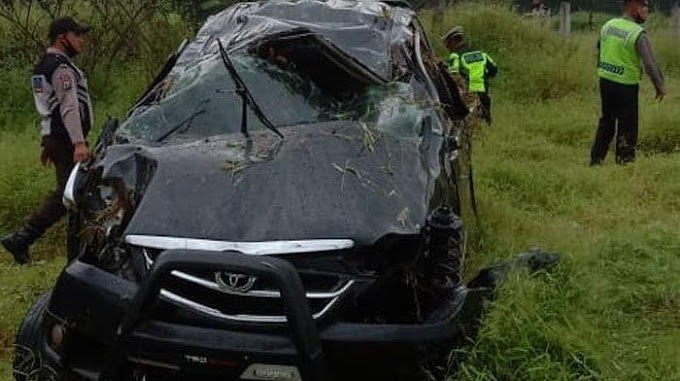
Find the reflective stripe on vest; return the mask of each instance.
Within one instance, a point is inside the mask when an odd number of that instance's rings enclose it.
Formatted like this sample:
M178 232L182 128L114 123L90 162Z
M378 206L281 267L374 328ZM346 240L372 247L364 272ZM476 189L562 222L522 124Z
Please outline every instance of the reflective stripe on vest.
M644 30L641 26L629 20L622 18L617 18L611 20L604 25L601 31L600 40L600 53L598 67L598 76L617 83L631 85L640 84L642 77L642 63L636 49L636 43L639 36Z
M69 68L74 72L76 79L76 87L79 111L83 133L85 138L94 123L93 118L94 115L91 101L88 90L87 81L84 75L69 59L62 55L48 52L41 59L34 69L33 75L31 78L31 82L36 108L41 119L41 136L54 135L69 137L61 116L59 106L54 89L51 82L54 72L59 68L64 66Z

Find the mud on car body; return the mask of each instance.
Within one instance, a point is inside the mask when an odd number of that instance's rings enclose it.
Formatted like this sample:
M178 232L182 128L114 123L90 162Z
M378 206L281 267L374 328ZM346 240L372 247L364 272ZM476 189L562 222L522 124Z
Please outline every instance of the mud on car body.
M441 355L473 336L491 285L479 278L465 286L459 277L464 254L463 218L470 206L468 145L458 123L468 112L444 66L437 60L412 9L398 2L320 1L241 3L209 18L194 40L181 45L121 124L111 119L103 129L92 160L73 170L63 199L69 208L68 264L53 288L32 307L18 332L14 368L17 380L40 379L69 380L268 380L419 379Z

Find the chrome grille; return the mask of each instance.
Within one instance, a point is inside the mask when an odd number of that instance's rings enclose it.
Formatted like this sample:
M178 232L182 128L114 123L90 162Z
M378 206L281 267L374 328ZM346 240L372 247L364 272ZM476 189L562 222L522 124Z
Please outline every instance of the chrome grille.
M160 295L163 300L179 307L189 309L217 319L236 322L271 323L283 323L287 321L280 292L271 283L243 274L231 274L218 271L201 271L189 272L176 270L171 272L171 277L163 282ZM320 319L337 304L343 294L351 288L355 281L333 274L299 271L308 302L314 319ZM163 250L159 248L141 247L148 268L152 267L155 257ZM233 280L230 275L236 276ZM316 242L313 246L319 246Z

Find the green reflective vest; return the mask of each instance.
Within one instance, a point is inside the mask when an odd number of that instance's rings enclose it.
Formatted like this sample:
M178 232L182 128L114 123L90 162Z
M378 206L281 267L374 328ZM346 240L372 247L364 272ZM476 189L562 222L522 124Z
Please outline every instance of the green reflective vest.
M636 49L636 41L640 35L644 30L641 26L632 21L622 18L617 18L611 20L604 25L601 31L600 40L600 51L598 67L598 76L617 83L629 85L635 85L640 83L642 79L642 63Z
M474 92L486 92L486 83L487 65L489 64L496 65L487 54L481 51L476 50L463 53L460 57L460 72L468 79L469 85L469 91Z

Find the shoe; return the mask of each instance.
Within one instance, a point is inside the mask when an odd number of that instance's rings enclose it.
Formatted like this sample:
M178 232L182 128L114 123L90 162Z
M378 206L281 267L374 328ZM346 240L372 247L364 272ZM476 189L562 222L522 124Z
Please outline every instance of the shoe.
M2 238L0 242L7 251L12 254L15 262L21 265L28 264L31 260L29 250L30 245L33 243L42 235L40 231L27 224L22 227L19 231L8 235Z

